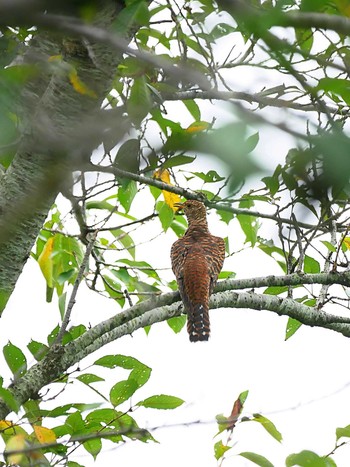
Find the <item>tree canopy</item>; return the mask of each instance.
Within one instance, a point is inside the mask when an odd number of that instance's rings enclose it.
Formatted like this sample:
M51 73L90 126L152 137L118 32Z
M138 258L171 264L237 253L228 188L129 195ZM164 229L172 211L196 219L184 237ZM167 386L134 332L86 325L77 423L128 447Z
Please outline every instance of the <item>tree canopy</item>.
M166 320L174 333L181 333L186 321L170 266L168 244L186 231L186 219L178 214L173 204L187 198L204 202L212 214L210 218L225 238L227 260L209 305L213 308L266 310L286 317L285 339L291 339L302 325L324 328L350 338L349 291L350 280L348 207L350 162L348 120L350 113L349 58L350 8L344 0L163 1L149 2L143 0L54 2L35 0L20 0L0 3L0 309L1 321L9 319L8 303L26 262L37 262L46 283L46 299L57 313L57 326L42 330L42 342L33 339L20 347L8 341L2 351L8 367L0 377L0 429L4 464L80 466L71 456L80 445L96 460L107 439L118 445L126 440L153 441L153 433L139 424L134 408L176 409L185 402L175 395L159 393L140 400L134 394L148 382L152 369L135 357L108 353L104 346L135 331L150 333L153 324ZM280 441L282 436L271 420L262 414L243 412L248 390L235 395L231 416L217 416L219 436L213 443L214 455L221 466L235 443L235 426L248 421L258 422L273 439ZM115 304L115 314L90 326L89 320L71 325L79 289ZM49 402L44 387L64 382L63 393L70 383L82 383L97 392L97 404L61 403L59 395ZM286 466L336 466L334 456L350 434L348 426L336 430L336 446L330 454L319 455L307 450L287 456ZM257 278L253 263L248 277L243 277L236 257L249 250L266 259L270 272ZM107 376L116 368L126 370L128 377L110 385L108 392L97 391L101 368ZM261 467L274 465L253 449L239 455ZM92 357L91 370L70 370L87 357ZM100 349L103 355L94 360L94 353Z

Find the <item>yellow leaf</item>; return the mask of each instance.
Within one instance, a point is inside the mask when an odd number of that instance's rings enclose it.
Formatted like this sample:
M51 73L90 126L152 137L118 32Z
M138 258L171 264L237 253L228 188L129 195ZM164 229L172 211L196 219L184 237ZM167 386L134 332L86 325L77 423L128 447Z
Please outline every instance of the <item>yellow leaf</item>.
M53 264L52 255L55 236L51 236L47 241L38 259L38 263L43 274L46 280L49 287L52 288L53 286Z
M350 237L346 237L344 238L342 243L345 245L348 250L350 250Z
M44 444L56 442L56 436L53 430L50 429L45 427L35 425L33 426L35 434L38 440L41 444Z
M86 95L93 98L97 98L97 96L95 92L87 86L86 85L86 84L81 81L75 68L71 68L69 72L69 79L74 89L79 93L83 95Z
M14 424L10 421L6 420L0 420L0 432L2 437L5 441L11 436L20 434L28 436L25 430L21 427Z
M53 55L48 57L48 62L50 62L61 61L62 59L62 55Z
M2 431L13 427L14 426L12 422L5 420L0 420L0 431Z
M6 451L19 451L25 449L27 446L27 436L23 434L19 434L14 436L9 439L6 445ZM28 459L24 453L18 453L14 454L7 455L7 463L11 465L15 465L24 466L29 465Z
M193 123L186 129L185 130L186 133L195 133L204 131L211 127L211 124L207 122L203 121L197 121Z
M177 194L169 192L165 190L162 190L163 195L165 203L175 212L179 209L173 205L176 203L180 203L180 196ZM160 179L162 181L170 185L174 185L170 182L170 174L168 170L166 169L160 169L154 172L154 178Z
M343 16L350 17L350 5L348 0L335 0L336 5L338 9L338 10Z

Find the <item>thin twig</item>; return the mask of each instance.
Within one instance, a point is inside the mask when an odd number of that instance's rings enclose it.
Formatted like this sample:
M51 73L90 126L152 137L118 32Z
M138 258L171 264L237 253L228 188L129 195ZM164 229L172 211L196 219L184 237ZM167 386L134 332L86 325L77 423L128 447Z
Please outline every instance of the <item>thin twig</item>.
M92 238L87 245L84 257L79 269L73 288L67 307L62 323L60 330L53 344L61 344L65 332L68 326L70 320L71 312L76 300L76 296L81 282L88 263L89 258L92 251L93 246L96 240L97 233L96 231Z

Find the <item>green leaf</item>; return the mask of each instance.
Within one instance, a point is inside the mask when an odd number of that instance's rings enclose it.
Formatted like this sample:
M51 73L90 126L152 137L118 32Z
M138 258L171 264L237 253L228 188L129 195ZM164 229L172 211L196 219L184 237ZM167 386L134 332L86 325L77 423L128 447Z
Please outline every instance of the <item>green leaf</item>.
M259 132L257 132L247 138L246 143L246 149L247 153L249 153L253 151L256 147L259 141Z
M187 223L184 217L179 216L175 216L173 220L170 226L170 227L175 233L178 237L183 236L187 229Z
M102 448L102 442L100 438L96 438L94 439L88 440L83 443L83 445L87 452L89 452L96 461L97 454L98 455Z
M132 202L134 198L137 193L137 184L135 181L131 180L126 180L125 178L121 184L118 190L118 198L126 213L129 212Z
M321 243L322 243L326 246L328 250L332 252L336 252L337 250L335 246L331 243L328 241L321 241Z
M137 173L139 168L140 144L140 139L130 139L123 143L120 147L116 155L114 160L114 164L119 168L133 173Z
M200 121L201 119L201 112L199 107L197 103L193 100L182 100L183 103L194 119L196 121Z
M22 376L26 373L27 369L27 363L26 358L21 349L20 349L9 341L3 348L3 352L6 362L8 366L12 372L16 377Z
M117 383L111 388L110 395L110 400L113 406L117 406L126 401L132 396L139 387L138 383L132 379L127 379L129 380L124 380Z
M277 192L279 189L279 182L278 177L274 176L269 176L262 178L262 182L264 182L272 197L273 196L277 193Z
M287 340L296 333L296 331L301 327L302 323L299 321L293 318L289 317L288 320L286 328L285 340Z
M176 316L168 319L167 322L169 326L175 333L179 333L183 328L186 323L187 318L183 315L179 316Z
M231 223L230 222L235 216L236 215L231 212L222 210L218 210L217 213L220 216L221 220L227 224Z
M65 423L68 429L68 433L72 435L77 435L84 434L85 430L85 425L81 414L79 410L78 410L73 413L69 415L68 416Z
M245 243L251 242L252 248L256 244L259 225L257 218L253 216L248 215L238 214L237 218L244 233L246 237ZM239 207L244 209L248 209L254 206L254 202L248 199L244 199L240 202Z
M202 172L193 172L194 176L195 175L207 183L213 183L224 180L225 178L226 177L221 177L215 170L211 170L206 173Z
M32 340L31 340L29 344L27 346L28 349L36 360L38 361L42 360L47 353L49 349L45 344Z
M236 28L229 24L225 23L219 23L214 26L214 28L209 32L209 37L214 41L231 33L236 32Z
M40 405L39 400L36 400L30 399L24 403L23 406L25 410L25 416L31 424L41 425L41 421L43 414L40 408Z
M97 407L100 407L101 403L83 404L75 403L73 404L66 404L62 406L59 406L49 411L47 411L45 416L54 418L59 417L63 415L69 415L72 409L76 409L80 412L78 413L94 409Z
M1 290L0 288L0 318L7 304L9 298L11 294L7 291L5 290Z
M336 439L337 441L342 437L350 438L350 425L347 425L349 426L337 428L336 431Z
M122 355L107 355L105 356L100 358L93 363L97 365L113 369L119 366L120 367L128 369L131 369L135 367L134 360L137 360L132 357L126 357Z
M252 420L257 422L261 424L266 431L275 439L279 442L283 441L282 440L282 436L275 426L270 420L263 416L259 414L253 414L254 418Z
M174 217L174 211L164 202L161 201L157 203L156 208L158 211L160 221L162 225L163 230L165 231L169 228L173 221Z
M137 403L136 405L141 406L148 408L167 410L168 409L174 409L180 406L184 403L184 400L174 396L166 395L155 395Z
M264 294L274 295L278 295L287 292L289 288L288 286L269 286L264 290Z
M313 33L311 29L306 29L296 28L295 31L296 38L298 46L305 52L308 53L310 52L313 45L314 40Z
M221 440L217 442L216 442L214 446L214 454L216 459L219 460L225 453L226 452L232 448L231 446L224 445Z
M86 327L81 324L76 326L72 326L69 330L65 332L62 342L64 345L76 339L82 335L86 332Z
M136 0L131 2L125 2L126 6L122 8L120 12L117 16L115 22L114 20L113 29L117 34L118 36L122 37L128 34L132 28L133 28L137 25L148 26L149 22L150 14L147 3L142 0Z
M132 257L133 258L135 258L135 246L134 241L130 235L128 233L121 229L114 229L110 230L110 232L116 239Z
M171 167L180 166L191 163L195 160L195 157L188 156L184 155L177 155L169 158L162 164L162 169L171 168Z
M321 270L319 262L313 258L307 255L305 255L304 262L304 272L312 274L319 273Z
M135 380L138 386L139 387L140 387L144 385L149 379L151 374L152 369L145 365L141 365L139 366L134 368L131 372L129 378Z
M146 76L142 76L135 79L131 89L129 98L127 102L127 108L129 116L135 126L139 127L142 121L148 114L152 107L152 100L150 90L147 84Z
M102 201L93 200L95 201L90 201L86 202L85 207L87 209L108 210L106 211L112 212L115 210L115 206L105 200L100 200Z
M138 388L145 384L148 380L152 371L151 368L132 357L120 355L109 355L104 357L103 357L96 361L95 364L109 368L121 367L122 368L132 370L128 378L131 379L138 384Z
M298 466L301 467L336 467L336 463L329 457L321 457L311 451L305 450L298 453L289 455L286 459L286 467Z
M96 375L89 373L85 373L87 374L80 375L75 378L85 384L90 384L96 382L104 381L104 379Z
M243 406L249 394L249 390L244 390L246 391L241 392L238 397L239 400L242 405Z
M18 413L20 406L17 401L13 395L8 389L0 387L0 400L2 400L10 409L16 413Z
M350 85L348 79L336 78L332 78L326 77L328 78L321 78L318 84L315 89L318 91L323 90L328 93L333 94L342 98L346 103L346 104L350 105Z
M263 456L256 453L250 452L241 452L239 455L249 460L257 465L261 467L274 467L272 463L269 461Z

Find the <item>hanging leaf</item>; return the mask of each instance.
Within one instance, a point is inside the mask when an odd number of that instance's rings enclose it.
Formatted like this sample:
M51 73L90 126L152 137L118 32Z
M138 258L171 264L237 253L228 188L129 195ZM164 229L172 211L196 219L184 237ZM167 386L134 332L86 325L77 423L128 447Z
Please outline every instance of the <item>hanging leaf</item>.
M176 333L178 333L182 330L185 325L187 320L186 316L182 315L180 316L176 316L168 319L167 322L167 323L172 330Z
M290 454L286 459L286 467L298 466L301 467L310 467L308 466L317 467L336 467L336 463L329 457L322 457L317 454L313 452L308 450L304 450L296 454Z
M304 262L304 271L305 273L314 274L318 273L322 270L321 269L319 262L313 258L307 255L305 255Z
M36 360L38 361L42 360L44 356L45 356L49 349L45 344L32 340L31 340L27 346L28 349Z
M176 213L177 209L174 205L175 203L179 203L181 200L180 196L177 194L169 192L165 190L162 190L163 196L166 204ZM160 180L169 185L173 185L172 184L170 180L170 174L168 170L166 170L160 169L153 173L154 178L160 179Z
M336 439L337 441L342 437L350 438L350 425L347 425L349 426L338 428L336 430Z
M209 122L201 121L198 121L194 122L184 130L186 131L184 132L192 134L195 133L202 132L211 128L211 124Z
M56 436L54 432L50 429L42 426L34 425L33 427L35 435L41 445L42 444L52 443L56 442Z
M349 249L350 251L350 237L345 237L343 240L342 245L344 245L348 251Z
M52 256L55 238L55 236L51 236L47 241L38 259L38 263L43 274L46 280L47 284L50 288L53 288L53 265Z
M182 101L185 106L195 120L196 121L200 121L201 117L201 112L199 107L195 100L194 100L187 99Z
M130 209L132 203L137 193L137 184L135 181L131 180L123 179L123 180L118 190L118 198L126 213L128 213Z
M263 456L253 452L243 452L239 454L239 455L249 460L257 465L261 467L274 467L272 463L269 461Z
M214 454L216 459L218 460L223 457L223 456L226 452L232 448L232 446L224 445L221 440L217 442L216 442L214 446Z
M156 203L156 208L158 212L160 221L162 225L163 230L165 231L169 228L173 221L174 217L174 212L167 203L161 202Z
M295 319L289 317L288 320L286 328L285 340L287 340L296 333L296 332L302 325L302 323Z
M273 438L279 442L283 441L282 440L282 436L275 426L270 420L263 416L259 414L254 414L254 418L252 420L257 422L261 424L264 428Z
M165 410L170 409L174 409L180 406L184 403L184 400L174 396L167 395L161 394L163 395L155 395L137 403L136 405L141 406L148 408L160 409Z
M140 139L130 139L123 143L120 147L116 155L114 160L114 164L119 168L133 173L137 173L139 169L140 159Z
M22 376L26 373L27 369L27 363L26 358L21 349L16 346L9 341L3 348L3 353L7 364L10 369L14 375L18 376Z
M132 379L127 379L129 380L124 380L117 383L113 386L110 392L110 400L113 406L117 406L126 401L132 396L139 387L136 381Z
M142 121L147 115L151 109L153 104L150 91L145 76L142 76L135 79L131 89L129 98L127 102L127 108L129 116L135 126L139 127Z
M70 83L71 83L74 89L74 90L83 95L86 95L92 98L97 98L97 94L84 83L79 77L76 68L72 67L71 68L68 74Z

